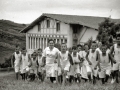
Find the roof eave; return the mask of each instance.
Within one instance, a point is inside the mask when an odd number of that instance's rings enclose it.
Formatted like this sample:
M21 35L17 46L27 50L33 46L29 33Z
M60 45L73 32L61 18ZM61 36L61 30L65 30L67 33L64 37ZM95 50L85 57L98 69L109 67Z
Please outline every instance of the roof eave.
M26 33L29 29L33 28L36 23L37 23L42 19L43 19L44 14L43 14L35 20L29 25L19 32L22 33Z

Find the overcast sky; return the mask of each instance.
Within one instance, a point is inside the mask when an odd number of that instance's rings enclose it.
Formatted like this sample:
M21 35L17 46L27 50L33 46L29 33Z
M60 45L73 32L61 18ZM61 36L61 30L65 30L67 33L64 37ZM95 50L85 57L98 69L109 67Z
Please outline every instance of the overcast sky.
M0 19L4 19L11 20L18 23L30 23L40 16L42 13L46 13L63 14L77 15L94 16L109 17L111 15L112 18L119 18L120 20L120 0L0 0Z

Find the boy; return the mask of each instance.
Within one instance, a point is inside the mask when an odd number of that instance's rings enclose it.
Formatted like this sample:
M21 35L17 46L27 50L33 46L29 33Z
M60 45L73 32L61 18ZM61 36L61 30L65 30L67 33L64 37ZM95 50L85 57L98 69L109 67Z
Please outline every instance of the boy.
M28 54L26 49L24 48L22 48L21 62L21 75L23 80L27 79L27 75L28 71L26 70L30 67L28 67L30 62L30 58L29 54Z
M88 78L87 67L88 67L88 63L86 59L86 54L88 53L84 50L87 50L83 47L85 46L80 45L79 47L78 45L78 49L80 49L78 53L80 57L80 62L81 60L80 64L81 74L82 79L86 80L84 81L86 82Z
M79 83L80 81L80 57L78 53L77 52L77 48L78 47L74 46L72 48L73 53L71 55L73 60L74 66L74 72L76 80L77 82L77 79Z
M116 63L115 62L115 61L111 54L110 55L110 50L108 49L106 45L102 45L99 51L98 59L99 71L100 71L99 74L99 78L101 78L102 82L102 84L105 84L105 81L106 83L111 73L112 68L111 67L111 61L110 60L112 60L112 62Z
M39 79L43 82L45 77L45 68L41 65L43 65L42 62L42 49L41 48L37 50L38 56L37 55L38 59L38 66L39 64L38 69L38 75Z
M59 50L58 49L54 47L54 43L55 43L53 39L50 39L48 42L48 48L47 46L43 52L43 58L42 56L43 65L45 65L46 71L46 76L49 77L50 77L50 81L53 83L54 82L56 78L54 77L56 77L55 72L55 61L59 64L57 65L60 66L59 54ZM56 61L56 60L57 60L58 61Z
M71 56L67 50L67 45L64 43L62 43L61 46L60 58L60 62L62 73L63 82L62 85L64 86L66 81L66 77L70 67L70 64L74 62L72 62L72 57Z
M87 76L90 78L92 74L93 81L93 85L94 84L96 83L96 79L98 71L97 69L98 61L97 59L98 55L98 51L96 50L97 48L97 43L94 41L93 40L91 47L91 49L87 52L86 59L88 62L90 66L87 71L88 72L90 72L90 76Z
M35 80L35 76L37 76L38 70L37 72L38 68L38 64L37 59L38 61L37 56L37 55L34 51L33 54L31 55L31 59L30 63L31 61L30 70L30 75L31 81L34 81Z
M11 60L12 68L14 65L14 69L16 74L16 78L18 81L18 75L20 71L20 61L21 55L20 48L17 44L16 47L15 51L12 56Z
M117 40L116 38L115 43L111 48L111 54L114 54L114 58L116 61L115 65L114 63L112 68L113 72L112 77L113 78L111 82L112 83L116 82L115 81L115 79L118 84L119 82L118 78L120 67L120 33L117 34Z

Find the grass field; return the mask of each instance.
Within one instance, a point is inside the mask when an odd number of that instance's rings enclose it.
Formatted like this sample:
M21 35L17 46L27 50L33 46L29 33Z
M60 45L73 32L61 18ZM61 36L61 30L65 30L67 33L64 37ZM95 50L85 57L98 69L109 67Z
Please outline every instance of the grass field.
M15 76L13 72L8 72L10 73L6 72L0 72L0 90L120 90L120 84L113 84L113 85L109 83L110 81L104 85L102 85L100 81L99 82L98 80L96 85L94 85L88 82L85 83L83 80L80 84L75 84L75 83L71 85L67 85L64 87L60 85L55 84L51 84L49 80L45 80L45 82L43 83L39 82L41 81L35 80L34 82L22 81L21 79L19 80L15 80L14 76L15 78Z

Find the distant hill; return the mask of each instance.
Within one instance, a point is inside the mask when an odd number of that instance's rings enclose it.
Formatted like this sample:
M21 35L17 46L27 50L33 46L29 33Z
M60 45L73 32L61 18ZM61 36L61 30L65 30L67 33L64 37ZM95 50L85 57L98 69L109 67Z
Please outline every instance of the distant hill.
M0 20L0 63L3 63L4 62L6 58L10 58L11 55L14 51L16 45L18 44L21 46L19 47L24 47L26 42L25 41L25 34L21 33L18 32L27 26L26 24L19 24L12 21L6 20Z

